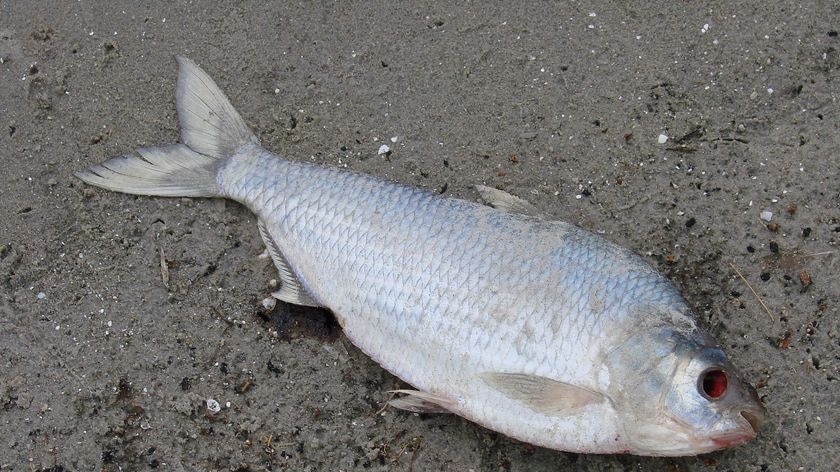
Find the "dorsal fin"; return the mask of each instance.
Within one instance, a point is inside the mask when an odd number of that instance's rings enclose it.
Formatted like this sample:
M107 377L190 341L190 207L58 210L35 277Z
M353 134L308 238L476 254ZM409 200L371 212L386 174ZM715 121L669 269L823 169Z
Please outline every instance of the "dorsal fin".
M544 377L526 374L514 373L486 372L479 376L492 387L501 392L512 399L517 400L527 405L536 411L549 416L572 416L588 405L600 403L608 399L604 395L589 389Z
M491 206L502 211L541 218L546 217L532 204L525 200L498 189L482 185L474 186L482 198Z
M292 270L288 262L282 254L279 248L271 236L262 220L258 220L258 224L259 232L266 246L268 252L275 265L278 270L281 280L281 288L271 294L272 296L279 300L289 303L299 305L317 307L321 306L311 296L302 285Z

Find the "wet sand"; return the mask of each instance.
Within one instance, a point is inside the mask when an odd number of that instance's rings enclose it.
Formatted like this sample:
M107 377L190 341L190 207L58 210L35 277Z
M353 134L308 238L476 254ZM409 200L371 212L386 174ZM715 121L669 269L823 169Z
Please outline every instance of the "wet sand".
M0 470L52 471L123 470L412 470L416 471L689 470L775 471L836 469L839 363L840 120L840 7L828 2L753 4L739 1L713 8L669 2L502 6L460 3L296 5L210 1L187 4L120 2L0 2L0 404ZM135 148L178 141L174 94L177 53L195 59L219 84L268 149L293 159L347 168L466 199L478 199L474 184L497 186L528 200L552 216L580 225L640 254L672 280L758 391L769 412L758 439L734 449L692 458L651 458L570 454L527 446L452 415L414 415L380 407L400 382L347 342L327 312L281 305L269 314L259 307L277 273L264 258L254 216L229 200L138 198L86 187L71 173ZM219 412L208 411L207 400L218 402Z

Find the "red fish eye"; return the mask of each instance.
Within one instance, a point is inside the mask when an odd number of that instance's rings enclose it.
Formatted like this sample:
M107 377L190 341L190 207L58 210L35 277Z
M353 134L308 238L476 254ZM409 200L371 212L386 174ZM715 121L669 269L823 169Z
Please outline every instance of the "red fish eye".
M701 374L700 381L702 392L709 400L717 400L725 395L728 381L725 372L719 369L714 369Z

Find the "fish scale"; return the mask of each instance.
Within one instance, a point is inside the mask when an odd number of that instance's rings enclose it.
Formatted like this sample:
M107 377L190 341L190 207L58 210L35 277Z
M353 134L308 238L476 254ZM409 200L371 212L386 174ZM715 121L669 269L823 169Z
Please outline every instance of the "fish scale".
M512 278L529 272L535 260L515 261L521 254L507 254L507 260L498 257L499 251L485 243L498 240L503 248L507 240L516 239L526 248L532 242L539 248L539 241L527 241L536 233L522 229L518 220L498 219L477 229L479 217L495 216L492 210L465 202L452 206L449 200L434 200L426 193L398 185L378 182L380 196L370 189L375 185L359 185L359 180L372 180L368 177L306 165L290 171L291 162L277 170L277 157L266 153L254 155L251 159L235 160L228 164L259 169L259 173L278 171L287 176L285 193L291 195L315 195L311 200L300 199L293 211L282 211L286 201L269 179L253 179L246 185L223 186L226 195L245 202L265 221L281 250L294 260L295 254L316 254L315 266L335 267L329 286L309 288L314 296L326 306L337 305L330 297L337 293L349 305L342 317L345 329L352 333L373 329L367 326L392 326L403 341L411 335L415 340L436 337L441 324L423 324L425 313L442 314L435 308L433 293L461 287L459 305L452 308L451 313L470 319L470 314L482 318L488 308L482 280L500 280L506 275L505 283L514 288L528 282ZM516 323L504 322L492 326L462 323L470 350L480 359L492 359L500 347L489 334L498 329L509 332L513 339L525 340L513 334L522 331ZM414 251L421 240L435 249L419 268L385 259L350 259L354 252L370 250L371 244L385 244L379 253L403 255ZM582 333L540 330L549 335L537 340L535 348L545 350L554 344L558 352L563 352L562 340L576 340L578 345L588 342ZM505 292L498 286L495 310L523 306L527 293L518 290ZM387 360L389 350L381 345L367 345L362 333L359 339L352 339L366 351L386 352L380 357L384 365L403 372L403 357ZM547 365L545 356L539 358L527 344L520 343L510 346L528 366ZM446 284L430 290L436 278L430 266L430 262L447 268ZM358 223L372 220L375 212L395 221L377 232L375 226ZM524 270L505 275L497 269L519 261ZM577 306L583 299L555 299L553 305ZM415 385L428 385L417 374L402 374ZM355 294L373 294L374 303L366 305ZM351 193L358 188L365 188L369 196L362 200ZM529 317L547 321L548 313L533 312ZM312 280L316 275L303 271L298 274L303 280ZM349 210L347 202L371 202ZM319 183L304 194L300 186ZM365 313L362 322L349 314ZM370 267L369 277L363 277L365 265ZM427 226L424 215L434 215ZM352 292L342 293L345 287L353 287ZM381 298L395 302L382 304ZM236 176L241 172L225 169ZM523 322L523 316L516 316L516 321ZM464 266L476 262L483 266ZM367 238L357 238L362 231ZM352 221L343 215L353 215Z
M531 204L499 190L476 187L492 208L352 172L288 160L265 150L211 78L191 61L181 57L176 101L184 144L138 149L139 156L120 156L75 174L87 183L120 192L165 196L226 197L243 203L259 217L261 235L281 277L281 289L271 295L284 302L328 308L335 314L349 340L385 368L412 386L388 403L414 412L451 412L526 442L567 451L656 455L692 455L742 443L754 437L765 412L753 388L742 380L715 341L696 324L689 308L672 285L635 254L570 224L546 220Z

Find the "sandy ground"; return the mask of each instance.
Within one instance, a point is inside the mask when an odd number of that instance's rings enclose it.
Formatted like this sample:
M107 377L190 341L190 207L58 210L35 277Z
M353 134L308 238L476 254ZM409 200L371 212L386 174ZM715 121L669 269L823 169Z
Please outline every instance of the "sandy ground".
M840 7L834 2L719 2L703 7L687 2L542 3L517 7L470 4L371 4L267 5L263 2L49 2L48 6L4 0L0 2L0 398L0 471L148 470L390 470L469 471L616 470L836 470L840 364L838 245L840 238L840 115ZM757 440L733 449L694 458L665 459L568 454L528 446L450 415L376 414L398 381L348 343L327 312L283 306L268 315L258 309L276 272L264 259L253 215L233 201L133 197L85 187L71 173L133 148L179 140L174 103L175 53L193 58L216 79L268 149L296 159L343 167L473 200L475 183L503 187L549 212L636 251L672 279L758 390L770 414ZM220 413L207 412L207 398L220 402ZM383 141L392 146L390 157L376 155ZM759 219L765 209L773 213L771 223Z

